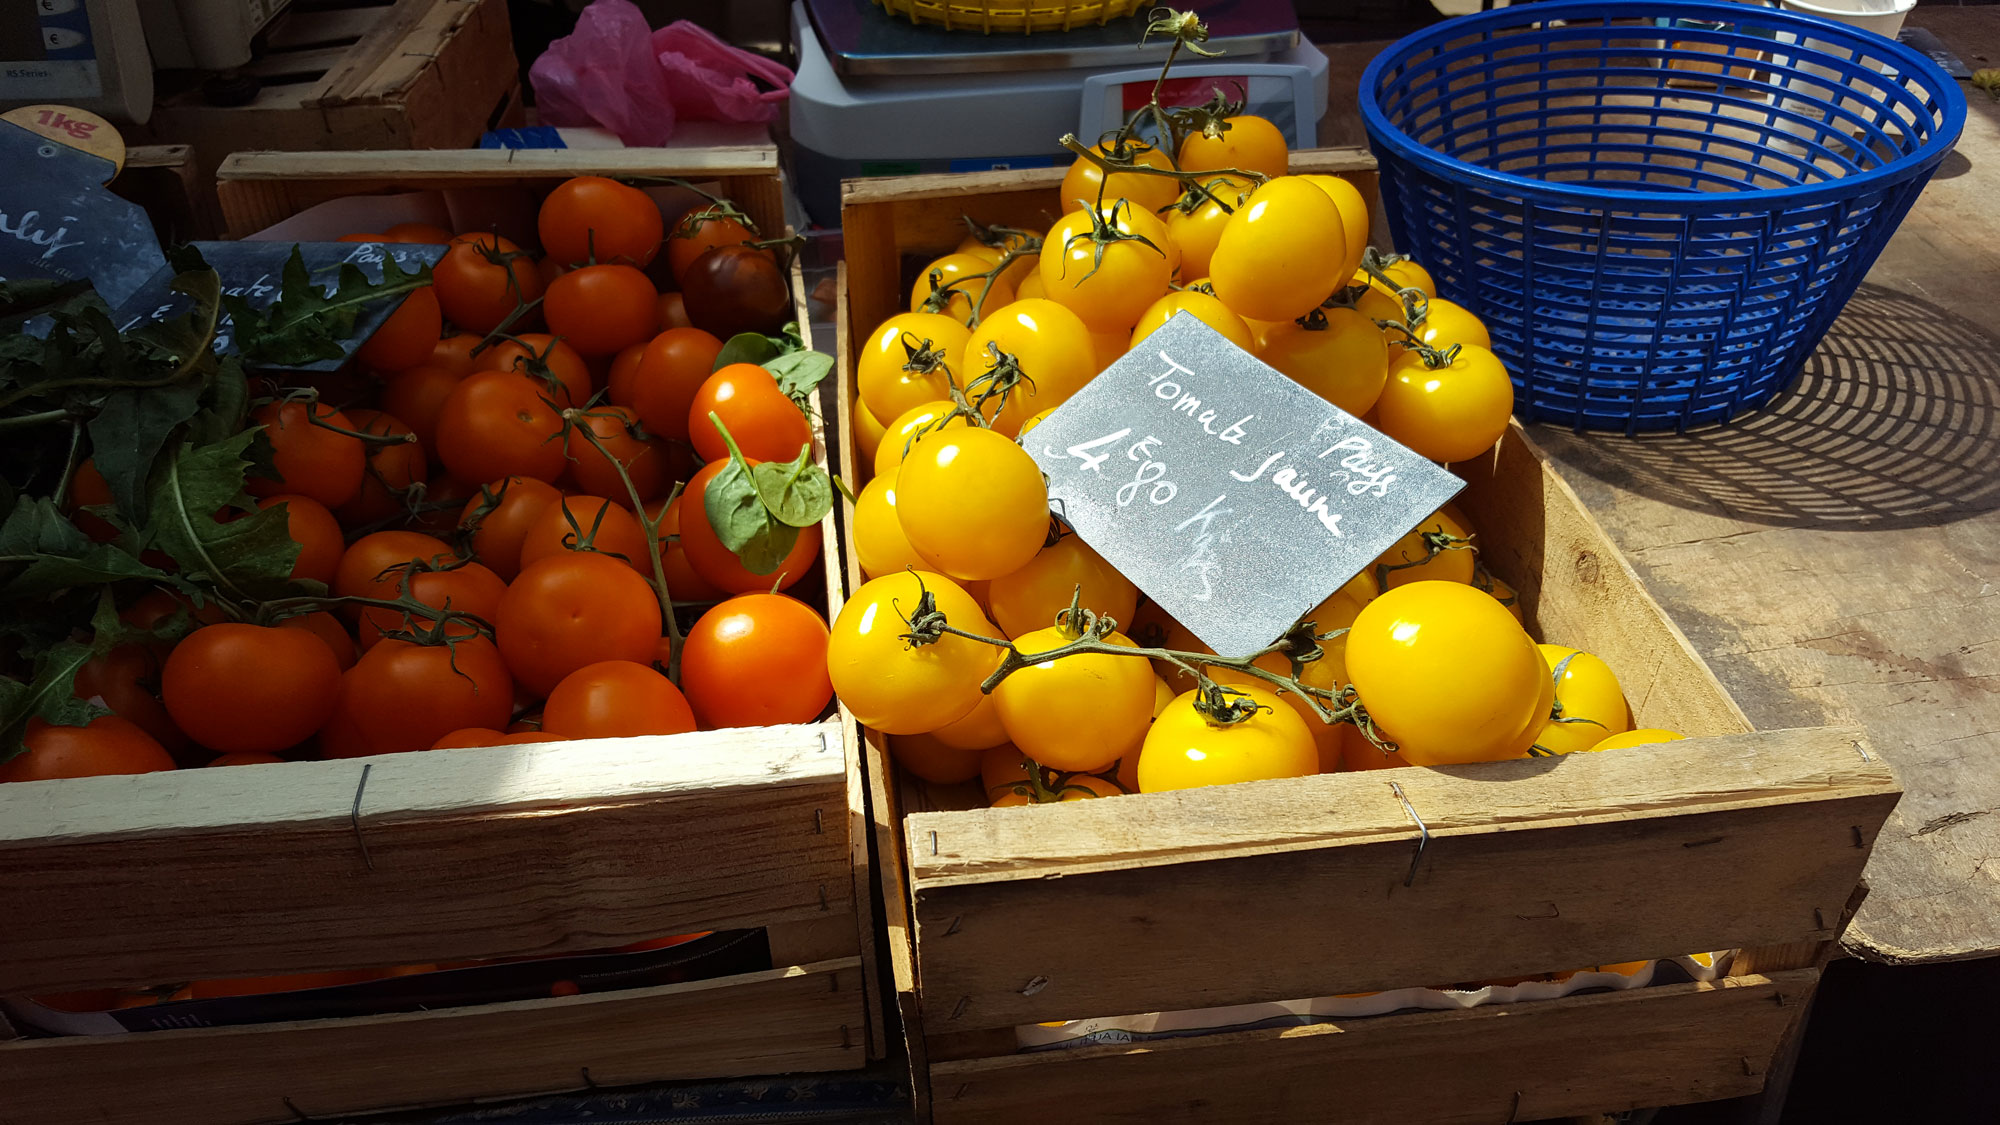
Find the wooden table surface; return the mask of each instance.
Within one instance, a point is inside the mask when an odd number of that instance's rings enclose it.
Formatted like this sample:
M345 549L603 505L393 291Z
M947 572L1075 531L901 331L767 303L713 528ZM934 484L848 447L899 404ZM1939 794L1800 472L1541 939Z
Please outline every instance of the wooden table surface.
M1632 440L1536 425L1532 431L1758 727L1858 721L1897 771L1907 793L1876 845L1867 873L1868 895L1845 937L1848 950L1864 958L1904 964L2000 954L2000 103L1967 86L1972 107L1963 136L1791 392L1767 409L1721 429ZM1972 68L2000 65L2000 7L1925 7L1909 19L1936 32Z

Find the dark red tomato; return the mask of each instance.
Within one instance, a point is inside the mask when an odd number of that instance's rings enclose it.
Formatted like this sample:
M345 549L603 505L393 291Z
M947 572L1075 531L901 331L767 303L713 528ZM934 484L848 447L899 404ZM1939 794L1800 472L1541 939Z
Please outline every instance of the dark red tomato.
M322 749L332 758L427 750L447 734L468 727L497 729L509 722L513 706L513 682L494 644L482 637L465 637L446 645L421 645L385 639L368 650L341 678L337 723L343 735L332 747L322 738Z
M113 713L139 727L169 751L185 750L192 742L176 724L157 695L163 660L162 652L146 644L129 644L118 646L84 664L74 677L74 695L80 699L96 699Z
M71 476L69 501L72 512L71 519L75 526L95 542L106 543L115 541L119 535L118 528L100 516L79 509L113 504L113 500L108 483L96 466L93 458L85 458L77 467Z
M251 413L250 425L261 425L274 451L274 464L279 480L253 476L246 479L246 489L252 496L263 497L289 492L306 495L335 510L353 498L361 488L368 453L360 440L341 432L357 429L347 415L323 404L291 401L268 404Z
M198 629L175 646L162 671L162 699L175 722L198 744L219 752L280 750L303 741L327 722L338 698L341 673L333 653L322 639L302 630L227 622Z
M735 219L715 214L714 208L704 208L689 213L680 220L666 243L670 271L677 283L682 281L695 261L710 250L719 247L737 247L757 239L756 233ZM772 256L768 249L752 249L754 253Z
M687 442L689 409L698 390L713 372L724 341L700 328L672 328L660 333L646 345L628 385L627 397L621 398L615 386L610 396L612 403L632 407L654 435Z
M426 483L422 501L405 526L410 529L436 535L443 535L455 529L463 506L478 490L474 487L446 473L434 473Z
M480 370L509 371L528 376L544 387L553 401L564 406L579 406L589 400L594 390L594 379L582 355L566 341L545 333L524 333L511 340L499 342L476 357L476 367Z
M675 476L675 469L691 470L691 464L684 455L676 467L672 449L655 440L641 425L631 409L618 406L596 406L584 412L576 419L577 427L566 437L571 477L582 492L631 505L633 489L642 503L664 495ZM595 443L579 432L587 428ZM626 477L621 477L618 470L622 466ZM626 487L626 478L630 479L632 489Z
M39 718L29 720L23 739L25 750L0 764L0 783L163 771L177 768L173 759L161 745L138 726L115 715L100 715L84 726L52 725Z
M818 556L821 544L821 528L817 525L800 530L793 548L772 573L759 575L749 570L720 540L706 516L705 491L728 462L715 460L703 466L689 482L684 494L689 502L681 509L683 517L679 524L680 544L694 570L712 586L732 594L787 589L802 579Z
M730 451L710 415L718 416L746 459L758 461L792 462L812 440L811 426L798 406L785 395L770 372L754 364L736 363L717 370L701 385L690 405L687 424L694 448L704 461L724 460Z
M435 449L437 421L445 400L467 372L456 371L427 363L401 371L386 383L381 398L382 411L402 420L417 436L426 453Z
M330 584L346 547L339 522L333 512L312 498L295 494L280 494L261 499L256 503L260 510L282 505L286 512L289 536L301 547L291 571L291 577Z
M569 674L551 691L544 709L543 728L545 733L570 738L601 738L686 733L696 729L696 719L681 691L665 676L646 664L619 659L590 664Z
M826 667L829 628L820 614L797 599L779 594L754 593L737 596L708 609L685 636L682 657L682 685L704 728L713 728L804 723L817 718L833 696Z
M550 332L566 340L585 356L609 356L628 346L648 340L659 331L658 295L652 283L640 269L620 263L579 267L548 284L544 298L543 315Z
M785 272L766 252L743 246L724 246L709 251L691 264L681 281L684 303L690 322L724 339L745 332L775 334L795 316L790 288Z
M391 373L404 370L426 361L435 349L442 330L443 319L436 293L432 287L426 286L410 292L396 309L355 353L356 358L365 366L379 373Z
M558 186L544 200L537 217L538 234L548 258L568 267L593 261L646 267L658 253L664 231L664 220L659 208L644 191L601 176L577 176Z
M679 327L693 327L692 322L687 315L683 295L676 290L660 294L658 299L659 321L662 330Z
M395 437L407 439L393 444L369 443L367 463L362 486L353 499L338 508L335 514L344 527L357 528L393 520L409 511L410 485L428 480L429 470L424 448L410 427L400 419L384 412L358 408L350 411L349 416L358 431L384 437Z

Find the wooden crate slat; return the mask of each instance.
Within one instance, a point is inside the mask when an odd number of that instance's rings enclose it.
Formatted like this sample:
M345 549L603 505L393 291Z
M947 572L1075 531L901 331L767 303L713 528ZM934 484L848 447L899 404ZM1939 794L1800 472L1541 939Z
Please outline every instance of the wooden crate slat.
M313 10L294 7L287 10L266 32L266 49L276 52L358 40L386 14L386 9L372 6Z
M1087 803L1066 817L1035 807L910 816L907 821L926 1029L931 1033L1479 979L1712 949L1833 937L1876 830L1899 794L1887 766L1856 753L1858 731L1817 729L1732 736L1702 741L1697 752L1667 748L1451 768L1336 774L1220 788L1200 795L1151 794ZM1412 886L1404 887L1418 834L1388 783L1398 782L1431 834ZM1246 920L1243 931L1217 929L1220 919Z
M847 825L848 769L838 723L659 737L431 752L350 760L18 784L0 790L0 910L36 922L0 936L0 994L599 948L660 934L855 914ZM364 766L369 772L356 825L350 817Z
M1808 970L1446 1012L1411 1013L1345 1022L932 1064L938 1125L1019 1122L1059 1105L1066 1119L1097 1122L1212 1122L1247 1125L1333 1119L1353 1125L1492 1125L1701 1101L1752 1093L1761 1087L1781 1034L1805 1007L1818 973Z
M0 1117L10 1125L247 1125L470 1100L674 1079L848 1069L864 1062L862 973L856 957L656 988L418 1013L0 1044L0 1084L8 1091Z

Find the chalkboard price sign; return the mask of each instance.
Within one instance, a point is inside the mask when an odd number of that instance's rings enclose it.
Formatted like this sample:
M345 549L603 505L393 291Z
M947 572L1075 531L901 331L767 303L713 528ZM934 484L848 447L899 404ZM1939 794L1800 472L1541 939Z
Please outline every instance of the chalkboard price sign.
M1030 431L1023 443L1048 476L1051 505L1091 546L1216 652L1236 656L1263 648L1462 488L1463 482L1263 364L1190 314L1177 314Z

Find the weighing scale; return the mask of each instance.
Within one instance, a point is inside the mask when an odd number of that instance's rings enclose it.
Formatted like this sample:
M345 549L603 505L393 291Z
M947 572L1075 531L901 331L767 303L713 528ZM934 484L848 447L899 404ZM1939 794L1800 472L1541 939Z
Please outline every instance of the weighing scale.
M789 104L795 188L810 219L824 228L839 224L839 183L842 178L1067 165L1074 157L1055 142L1067 132L1091 142L1147 101L1169 46L1164 38L1138 45L1146 24L1143 14L1064 32L983 34L910 23L865 0L794 0L792 15L798 66ZM1183 52L1174 65L1167 100L1184 104L1208 101L1217 84L1278 125L1294 147L1312 147L1327 104L1327 60L1322 51L1302 39L1290 0L1225 0L1194 5L1212 34L1204 46L1219 58Z

